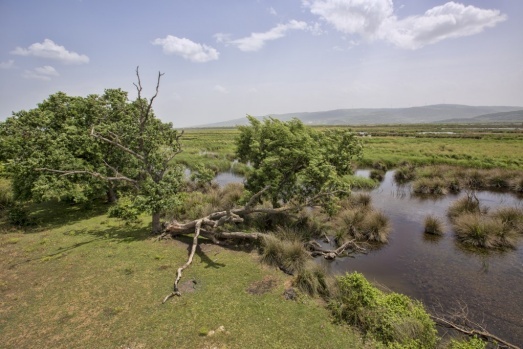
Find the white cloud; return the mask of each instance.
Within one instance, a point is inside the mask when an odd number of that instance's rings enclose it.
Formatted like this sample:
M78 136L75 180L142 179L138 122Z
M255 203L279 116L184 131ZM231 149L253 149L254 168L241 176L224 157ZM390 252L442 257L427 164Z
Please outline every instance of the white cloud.
M34 69L36 72L42 75L51 76L59 76L59 75L55 68L51 66L45 66L41 67L38 67Z
M292 20L285 24L279 24L273 28L266 32L260 33L253 33L249 36L241 39L231 40L229 34L219 33L214 35L218 43L219 42L236 46L242 51L247 52L259 51L260 49L264 47L266 42L278 39L284 37L289 30L306 30L309 28L306 22L300 21Z
M213 89L214 91L225 94L228 94L229 92L226 88L220 85L215 85Z
M268 10L271 15L277 16L277 11L272 7L271 6Z
M311 1L302 1L304 5L310 9L311 13L315 14L341 32L347 34L357 34L368 40L383 40L405 49L415 49L447 39L472 35L482 32L485 28L492 27L501 22L508 18L498 10L483 9L473 6L467 6L454 2L448 2L443 5L434 7L423 14L402 19L398 19L394 13L394 5L392 0L313 0Z
M415 49L447 39L473 35L481 32L486 28L493 27L508 18L498 10L481 9L473 6L467 6L453 2L449 2L443 5L435 7L427 11L423 15L408 17L402 20L397 20L394 18L383 25L384 32L383 36L389 41L401 48Z
M25 56L32 56L57 60L63 63L68 64L81 64L90 62L88 56L74 52L69 51L63 46L58 45L49 39L45 39L42 43L35 43L29 46L27 49L19 47L12 51L11 50L11 54Z
M42 67L38 67L33 70L25 70L23 74L22 75L23 78L29 79L33 79L47 81L51 80L51 78L55 76L59 76L59 75L55 68L51 66L44 66Z
M163 52L166 54L174 54L180 56L189 61L201 63L219 59L219 52L215 49L204 44L197 43L185 38L179 38L168 34L165 38L158 38L153 41L152 44L162 46Z
M14 60L9 60L5 62L0 62L0 69L9 69L14 68Z

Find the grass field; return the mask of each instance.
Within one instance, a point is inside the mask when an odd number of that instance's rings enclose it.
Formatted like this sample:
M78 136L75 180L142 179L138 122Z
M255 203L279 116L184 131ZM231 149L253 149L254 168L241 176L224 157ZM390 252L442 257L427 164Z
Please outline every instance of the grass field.
M523 169L523 130L510 127L492 127L492 125L476 125L467 127L463 125L444 126L426 124L428 125L393 125L365 126L349 127L355 132L360 132L368 136L360 137L364 145L364 155L359 163L360 167L368 167L380 160L392 168L403 162L408 161L417 165L430 165L439 164L454 165L475 168L482 168ZM222 168L230 167L229 163L234 157L234 141L239 132L235 129L192 129L186 130L183 140L184 151L178 159L185 164L199 162L216 166L222 161ZM454 132L451 134L442 134L437 132Z
M257 250L202 244L193 263L185 272L181 283L184 294L161 305L162 298L170 293L176 269L186 261L190 240L153 242L148 236L148 227L144 224L129 226L107 217L105 204L86 211L62 203L34 206L38 226L20 231L0 222L0 347L6 348L317 348L363 347L358 337L345 327L333 324L327 309L316 300L303 297L297 301L285 300L282 294L291 281L290 277L276 269L260 264ZM217 332L211 336L206 335L212 330Z

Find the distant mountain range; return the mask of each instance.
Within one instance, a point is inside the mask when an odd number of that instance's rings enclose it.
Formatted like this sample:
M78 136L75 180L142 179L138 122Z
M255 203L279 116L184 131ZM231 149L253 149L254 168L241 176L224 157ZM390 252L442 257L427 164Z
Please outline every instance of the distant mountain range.
M336 125L391 124L436 123L478 123L513 122L523 122L523 107L499 106L473 106L449 104L440 104L427 106L404 108L372 108L342 109L314 112L302 112L256 116L257 120L269 117L285 121L295 118L300 119L303 123L311 125ZM196 127L231 127L248 124L247 118L241 118L227 121L203 125Z

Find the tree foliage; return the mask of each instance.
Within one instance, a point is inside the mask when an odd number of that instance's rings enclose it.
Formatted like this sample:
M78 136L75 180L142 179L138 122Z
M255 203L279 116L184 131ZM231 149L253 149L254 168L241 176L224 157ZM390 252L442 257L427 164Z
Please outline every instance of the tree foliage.
M177 192L182 176L181 169L171 165L171 161L181 150L179 139L181 135L170 123L164 123L155 117L152 106L157 94L162 73L158 75L156 93L148 100L141 97L142 87L137 69L137 99L130 102L126 92L119 89L107 89L103 95L92 95L85 97L72 97L60 92L52 95L32 110L17 112L0 125L0 148L7 162L7 168L11 175L16 198L20 200L34 199L38 200L67 199L77 202L86 202L106 193L113 201L117 195L126 196L125 204L114 212L125 212L125 207L134 208L121 216L129 216L129 212L150 212L153 218L153 231L157 232L160 228L159 214L177 204Z
M297 119L285 122L270 118L261 121L249 116L250 125L240 127L240 134L237 140L237 155L240 161L251 164L252 168L248 175L246 188L254 193L258 192L269 185L263 196L270 199L274 207L290 202L305 202L310 199L314 199L327 206L333 203L334 196L328 194L347 192L349 188L347 183L342 180L343 176L352 173L351 165L353 160L361 155L362 145L349 130L338 129L321 132L306 126Z

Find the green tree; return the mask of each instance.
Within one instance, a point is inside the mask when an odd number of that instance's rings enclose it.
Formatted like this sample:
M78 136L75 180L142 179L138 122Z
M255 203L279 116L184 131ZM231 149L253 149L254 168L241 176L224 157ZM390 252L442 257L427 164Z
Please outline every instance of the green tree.
M174 129L171 123L164 123L155 117L152 106L157 95L162 74L158 74L156 93L148 100L141 97L142 89L139 73L136 69L138 99L129 102L126 92L118 89L106 90L103 96L72 97L60 92L53 95L30 111L20 111L0 125L0 133L2 137L1 150L7 154L7 167L11 174L17 198L43 200L68 198L78 202L88 201L104 192L113 201L118 193L126 197L126 207L131 207L133 212L149 212L152 217L152 231L157 234L161 229L160 216L162 212L174 207L178 202L177 194L182 176L181 169L169 163L181 150L180 141L181 133Z
M250 125L240 127L240 134L237 140L237 155L240 161L251 164L252 168L248 175L246 188L252 192L256 193L266 188L260 199L264 197L270 199L274 208L289 203L318 203L327 208L333 204L336 193L341 194L348 192L349 188L346 182L342 180L343 176L352 173L351 165L353 160L361 155L362 145L349 130L329 130L321 132L306 126L297 119L285 122L270 118L261 121L249 116Z

